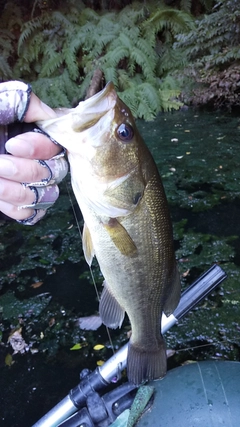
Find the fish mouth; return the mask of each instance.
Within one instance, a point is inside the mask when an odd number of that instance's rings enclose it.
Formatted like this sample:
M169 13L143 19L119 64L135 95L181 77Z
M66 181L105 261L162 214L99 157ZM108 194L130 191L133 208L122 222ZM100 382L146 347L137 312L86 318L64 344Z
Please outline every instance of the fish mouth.
M113 83L109 82L102 90L94 95L90 98L84 101L80 102L78 106L74 109L73 116L73 127L74 131L81 132L95 125L104 115L115 107L117 100L117 94L114 87Z
M79 103L78 106L72 109L60 108L55 110L56 118L36 122L40 129L46 133L61 145L71 152L79 152L79 143L82 142L91 141L89 145L96 146L101 144L101 137L104 133L109 132L110 125L114 118L116 105L118 101L118 97L112 82L109 82L102 90L90 98ZM80 133L86 134L84 131L87 131L88 137L79 138Z

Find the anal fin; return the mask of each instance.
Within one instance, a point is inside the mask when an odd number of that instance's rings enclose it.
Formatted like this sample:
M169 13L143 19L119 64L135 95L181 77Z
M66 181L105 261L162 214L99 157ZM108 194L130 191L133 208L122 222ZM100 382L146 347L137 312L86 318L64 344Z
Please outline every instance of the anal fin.
M116 329L117 327L121 327L124 318L125 312L125 311L120 305L116 299L110 292L107 287L106 281L105 283L104 281L104 286L102 294L100 299L99 312L101 318L104 324L109 327L113 329Z

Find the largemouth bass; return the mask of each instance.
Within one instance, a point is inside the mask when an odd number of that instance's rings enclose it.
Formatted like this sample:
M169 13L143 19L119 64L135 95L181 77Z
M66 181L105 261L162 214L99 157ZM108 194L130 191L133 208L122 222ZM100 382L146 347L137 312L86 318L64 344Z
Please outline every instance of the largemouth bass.
M172 228L167 202L162 183L156 165L135 124L134 119L128 107L119 99L112 83L109 83L103 90L71 110L61 109L57 111L59 118L37 123L42 129L67 149L71 172L72 187L84 218L83 241L83 250L87 261L90 266L95 255L105 280L100 302L99 310L103 323L113 329L121 326L126 311L131 323L132 332L128 347L127 370L129 381L138 385L145 381L163 377L166 372L166 349L161 333L161 316L163 311L168 316L175 310L180 297L180 281L174 254Z

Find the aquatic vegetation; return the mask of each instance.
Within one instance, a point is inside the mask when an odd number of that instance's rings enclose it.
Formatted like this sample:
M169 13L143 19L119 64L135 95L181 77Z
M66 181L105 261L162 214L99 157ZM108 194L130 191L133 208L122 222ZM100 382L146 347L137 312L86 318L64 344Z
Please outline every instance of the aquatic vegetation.
M29 299L18 300L13 292L9 291L0 297L0 304L2 311L1 310L2 315L2 319L14 322L18 322L21 317L26 319L34 317L38 317L45 308L49 303L52 297L48 294L38 295Z
M145 123L139 122L139 128L144 138L148 143L159 167L168 199L170 205L188 209L194 212L206 210L226 202L235 201L240 195L239 185L240 179L240 171L238 166L240 159L238 147L240 134L240 122L238 117L211 112L203 114L196 110L176 112L168 115L159 115L151 128L146 128Z

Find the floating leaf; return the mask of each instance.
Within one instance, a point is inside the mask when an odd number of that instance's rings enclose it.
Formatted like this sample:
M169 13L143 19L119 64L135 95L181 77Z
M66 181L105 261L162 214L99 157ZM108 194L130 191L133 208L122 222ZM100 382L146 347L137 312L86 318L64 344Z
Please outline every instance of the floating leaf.
M5 358L5 365L10 367L14 362L12 358L12 355L8 353Z
M9 336L8 341L12 347L14 351L13 355L14 354L19 353L24 353L24 352L29 350L29 348L22 336L22 328L19 328L12 331Z
M104 348L105 346L101 344L98 344L94 346L93 349L97 351L98 351Z
M38 281L40 282L36 282L29 286L31 287L35 289L35 288L39 288L41 285L42 287L43 281Z
M69 349L71 350L79 350L88 344L86 343L78 343L74 345L74 346Z
M97 363L98 366L102 366L105 362L102 360L98 360Z
M75 344L72 348L71 346L70 350L78 350L82 348L82 345L79 343Z

